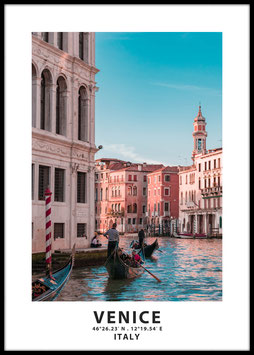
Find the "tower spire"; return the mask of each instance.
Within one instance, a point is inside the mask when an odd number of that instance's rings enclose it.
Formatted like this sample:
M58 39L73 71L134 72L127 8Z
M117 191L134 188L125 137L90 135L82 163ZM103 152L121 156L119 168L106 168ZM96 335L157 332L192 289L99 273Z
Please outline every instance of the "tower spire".
M194 128L193 136L194 142L194 148L192 154L192 158L194 162L194 160L196 155L199 154L205 154L206 150L206 141L207 133L205 127L206 126L205 117L203 117L201 110L201 104L199 104L199 108L197 116L194 119L194 124L193 122Z

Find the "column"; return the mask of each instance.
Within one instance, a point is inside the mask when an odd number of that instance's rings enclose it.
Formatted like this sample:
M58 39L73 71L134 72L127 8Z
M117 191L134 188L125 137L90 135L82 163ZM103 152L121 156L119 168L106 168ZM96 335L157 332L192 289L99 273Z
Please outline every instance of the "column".
M55 84L51 84L51 92L50 109L51 127L50 131L53 133L56 133L56 91L57 85Z

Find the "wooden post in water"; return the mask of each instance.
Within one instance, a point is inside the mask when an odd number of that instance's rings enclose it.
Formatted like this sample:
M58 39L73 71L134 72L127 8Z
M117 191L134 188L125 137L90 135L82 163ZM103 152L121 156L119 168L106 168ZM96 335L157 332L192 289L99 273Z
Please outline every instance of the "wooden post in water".
M45 224L46 232L46 275L52 276L52 265L51 246L51 197L52 193L48 187L45 192L45 197L46 213L45 218L46 216L46 226Z

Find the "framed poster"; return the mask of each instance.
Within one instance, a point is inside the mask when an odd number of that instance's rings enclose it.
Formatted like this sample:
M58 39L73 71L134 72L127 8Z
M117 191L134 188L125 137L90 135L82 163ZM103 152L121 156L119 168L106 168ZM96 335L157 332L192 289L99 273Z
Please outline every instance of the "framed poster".
M6 148L6 198L7 225L5 239L5 350L249 350L248 255L249 250L247 201L248 187L249 27L249 6L183 5L103 6L99 5L9 6L5 7L6 23ZM243 181L240 194L232 194L233 185L232 170L236 163ZM75 244L74 266L66 264ZM44 293L48 295L44 302L37 302ZM34 298L31 297L31 284L34 280ZM22 90L13 91L14 85ZM45 276L45 264L49 270Z

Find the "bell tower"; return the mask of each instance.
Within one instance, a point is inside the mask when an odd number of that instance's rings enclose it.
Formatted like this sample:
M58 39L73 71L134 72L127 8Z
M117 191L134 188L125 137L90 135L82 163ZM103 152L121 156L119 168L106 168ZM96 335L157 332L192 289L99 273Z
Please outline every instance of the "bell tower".
M194 162L196 154L205 154L206 150L206 136L207 138L206 125L205 119L202 115L201 108L201 106L199 106L199 111L197 116L195 117L193 125L194 125L193 137L194 141L194 148L192 154L192 159Z

